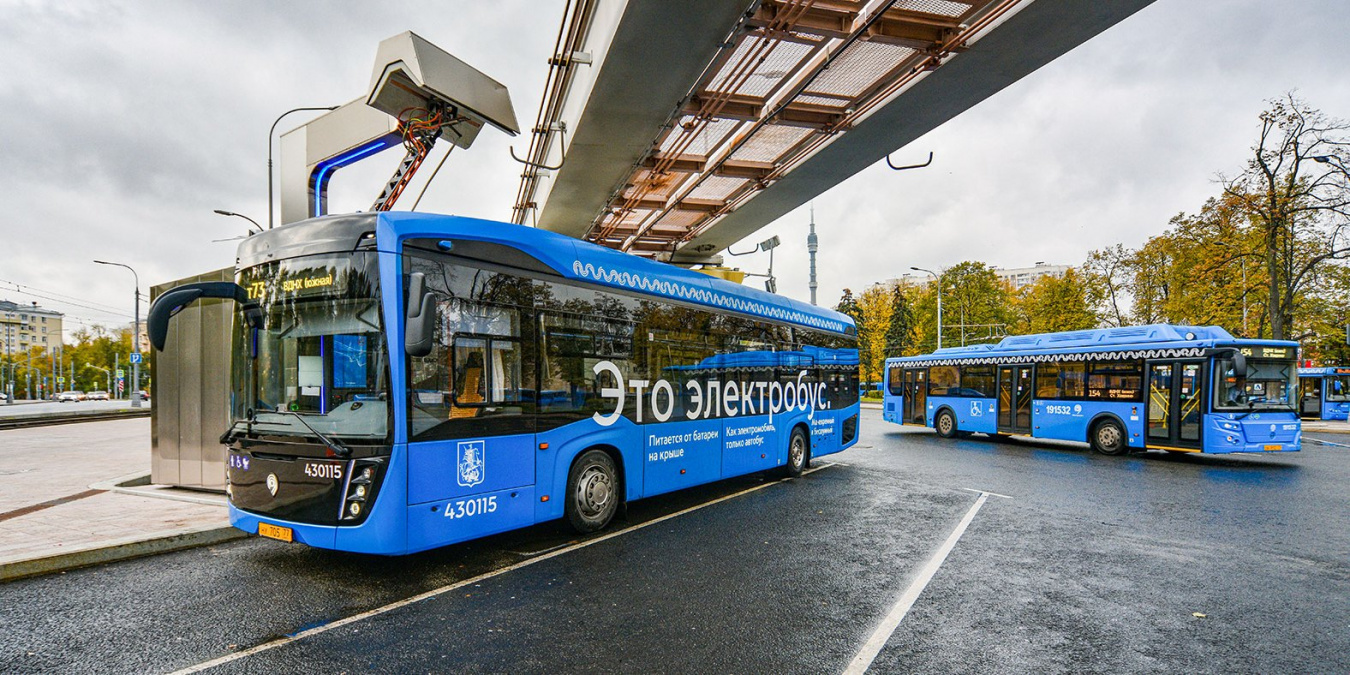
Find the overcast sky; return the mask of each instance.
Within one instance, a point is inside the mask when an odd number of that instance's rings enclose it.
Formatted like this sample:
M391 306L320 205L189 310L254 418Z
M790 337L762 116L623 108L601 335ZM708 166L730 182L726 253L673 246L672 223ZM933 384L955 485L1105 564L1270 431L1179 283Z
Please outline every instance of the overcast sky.
M364 94L379 40L410 29L509 86L522 127L534 120L563 3L559 0L428 3L390 2L61 2L0 0L0 191L5 207L0 219L0 299L38 302L69 314L73 325L130 320L131 274L91 263L96 258L128 263L139 271L142 287L233 264L234 242L211 242L244 233L247 223L211 213L220 207L266 221L266 133L276 115L292 107L343 103ZM820 241L820 303L833 305L843 287L858 289L916 266L940 268L968 259L1014 268L1042 261L1077 265L1090 250L1118 243L1134 246L1163 231L1172 215L1197 209L1215 190L1216 173L1239 171L1256 134L1264 101L1292 89L1333 117L1350 117L1349 16L1343 0L1160 0L1139 13L899 151L896 162L915 163L935 152L932 167L900 173L875 165L814 200ZM486 130L471 150L450 158L418 210L508 219L521 172L507 154L514 140ZM780 293L807 299L804 206L750 238L751 243L777 233L784 242L774 257ZM338 174L329 188L331 212L365 210L399 158L389 152ZM768 256L732 259L745 268L763 272ZM296 113L278 128L287 130L306 119Z

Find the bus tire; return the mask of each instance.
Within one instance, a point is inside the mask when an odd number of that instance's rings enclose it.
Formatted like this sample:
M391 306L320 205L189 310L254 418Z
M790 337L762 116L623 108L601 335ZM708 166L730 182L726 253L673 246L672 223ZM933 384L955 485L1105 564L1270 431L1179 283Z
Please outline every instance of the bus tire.
M597 449L592 449L583 453L574 463L569 473L565 513L571 527L580 533L590 533L604 528L614 516L620 499L616 465L608 453Z
M957 421L954 414L948 409L943 409L938 412L934 422L934 426L938 435L944 438L953 438L958 434Z
M793 478L801 476L809 461L809 443L806 434L801 427L794 427L791 434L788 449L787 462L781 471L786 478Z
M1125 454L1129 451L1126 434L1121 424L1113 419L1108 418L1100 421L1093 425L1089 435L1089 442L1093 450L1103 455L1114 456Z

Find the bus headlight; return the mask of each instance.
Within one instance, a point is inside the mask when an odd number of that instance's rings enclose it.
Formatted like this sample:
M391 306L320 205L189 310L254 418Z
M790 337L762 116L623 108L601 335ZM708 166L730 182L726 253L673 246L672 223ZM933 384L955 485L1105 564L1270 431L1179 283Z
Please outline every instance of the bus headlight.
M1223 429L1232 431L1236 431L1240 429L1240 425L1234 422L1220 421L1219 426Z
M373 500L378 487L379 467L382 460L361 459L352 461L350 477L345 486L340 519L345 522L354 523L359 520L367 510L364 505L368 501Z

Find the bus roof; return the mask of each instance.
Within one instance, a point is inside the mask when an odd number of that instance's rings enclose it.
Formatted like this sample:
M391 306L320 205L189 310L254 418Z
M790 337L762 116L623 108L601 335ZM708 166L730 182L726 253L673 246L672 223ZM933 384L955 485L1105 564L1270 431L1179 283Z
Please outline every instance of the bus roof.
M1260 346L1297 349L1299 343L1290 341L1239 339L1218 326L1191 326L1164 324L1146 325L1004 337L998 344L985 344L942 349L926 355L886 359L889 362L925 365L967 361L994 363L1048 360L1048 357L1065 354L1102 354L1104 358L1177 358L1204 355L1204 350L1218 346Z
M1345 375L1350 374L1350 367L1345 366L1339 367L1302 367L1297 370L1300 377L1319 377L1331 375Z
M675 266L620 252L549 231L501 222L461 217L407 212L382 212L378 220L392 239L386 243L379 227L381 250L398 250L386 245L410 239L438 237L452 242L459 241L487 242L511 247L523 252L562 277L591 284L657 296L843 334L855 334L854 320L842 313Z

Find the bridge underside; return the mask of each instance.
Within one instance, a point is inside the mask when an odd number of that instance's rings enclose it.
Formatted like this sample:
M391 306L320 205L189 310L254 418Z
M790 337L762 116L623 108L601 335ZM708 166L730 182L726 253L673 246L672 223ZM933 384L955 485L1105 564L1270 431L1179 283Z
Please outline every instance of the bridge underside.
M725 2L629 2L621 9L583 3L570 15L579 28L559 43L563 56L589 49L590 66L558 58L532 139L531 158L538 163L524 172L514 219L621 250L688 265L712 261L715 254L1150 4L1152 0L878 0L767 0L730 12ZM552 155L562 167L541 170Z

